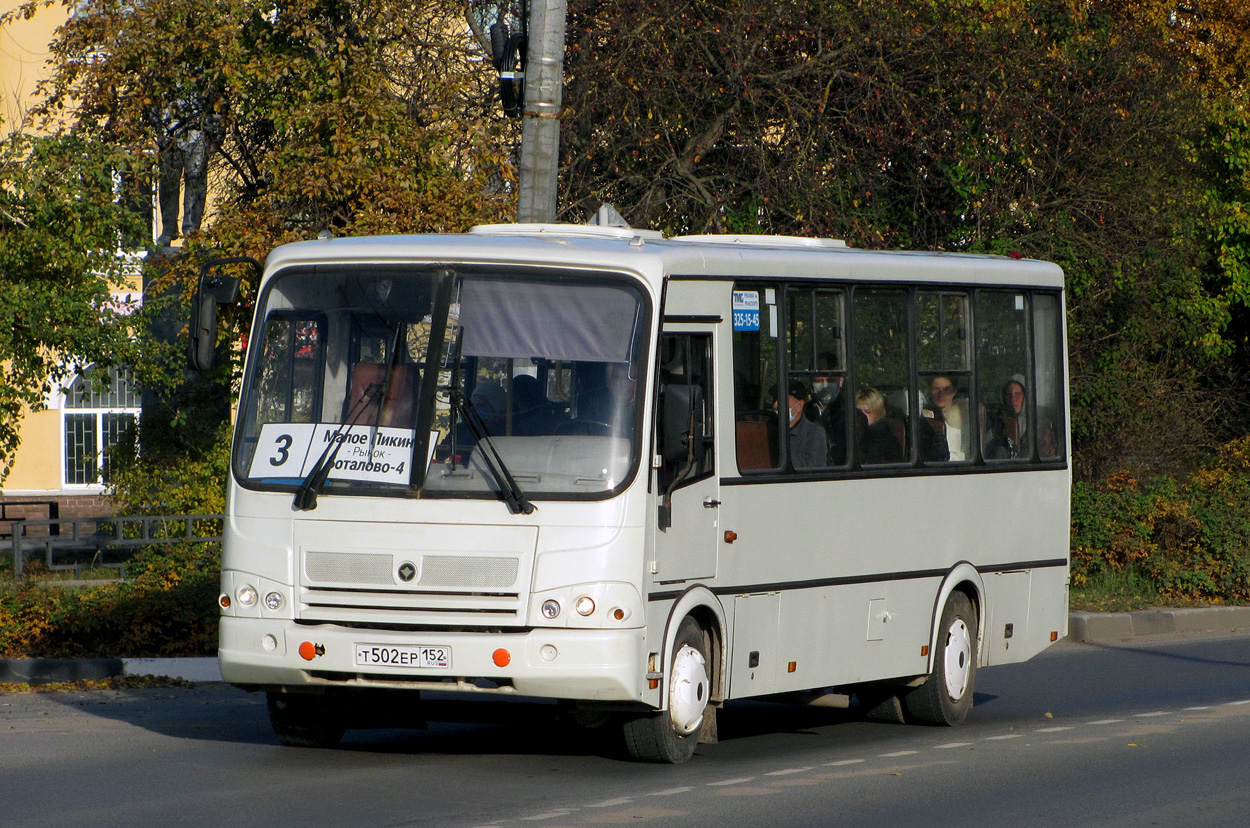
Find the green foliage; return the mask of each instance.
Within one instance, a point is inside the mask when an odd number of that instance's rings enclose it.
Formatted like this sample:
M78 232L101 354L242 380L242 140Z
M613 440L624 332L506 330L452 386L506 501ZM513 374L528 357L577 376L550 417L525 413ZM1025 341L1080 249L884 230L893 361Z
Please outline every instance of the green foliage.
M125 259L118 255L119 241L136 230L135 215L124 206L133 181L121 174L132 164L129 154L79 133L33 138L14 133L0 145L0 367L0 484L20 442L19 423L24 411L41 408L53 385L89 363L111 364L130 355L132 320L111 302L110 290L125 288Z
M80 588L58 586L31 576L18 585L0 585L0 657L171 657L212 655L216 649L219 612L215 599L218 591L219 550L206 543L144 552L128 566L130 580Z
M1245 507L1250 500L1250 437L1223 445L1216 460L1182 480L1159 476L1143 482L1127 472L1116 472L1097 484L1076 483L1073 494L1072 582L1075 589L1100 581L1144 578L1162 600L1202 600L1236 603L1250 602L1250 516Z
M1075 467L1080 479L1096 479L1113 468L1190 468L1214 443L1237 434L1238 403L1228 391L1231 345L1250 330L1227 328L1248 297L1241 262L1250 261L1240 207L1246 203L1239 120L1221 111L1244 112L1245 3L1215 2L1198 11L1155 0L1091 4L1072 0L901 0L840 0L814 7L775 0L657 3L652 0L576 0L570 6L566 139L565 212L576 218L608 199L636 224L680 232L792 233L843 238L853 245L1022 254L1057 262L1067 271Z

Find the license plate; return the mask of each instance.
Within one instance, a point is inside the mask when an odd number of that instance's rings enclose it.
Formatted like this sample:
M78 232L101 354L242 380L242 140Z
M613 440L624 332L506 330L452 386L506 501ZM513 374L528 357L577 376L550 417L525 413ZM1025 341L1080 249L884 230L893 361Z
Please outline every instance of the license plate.
M449 646L408 646L361 644L357 643L355 651L355 662L357 666L375 666L404 667L426 669L450 669L452 652Z

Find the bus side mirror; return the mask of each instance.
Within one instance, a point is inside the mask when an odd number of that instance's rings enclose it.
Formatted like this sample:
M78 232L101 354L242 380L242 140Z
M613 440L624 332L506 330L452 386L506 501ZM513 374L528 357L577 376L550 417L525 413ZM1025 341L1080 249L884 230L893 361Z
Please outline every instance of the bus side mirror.
M204 372L213 366L215 354L217 325L217 301L211 293L197 293L193 300L192 309L192 325L190 333L190 363L193 368Z
M192 368L204 372L214 365L217 333L217 310L219 305L231 305L237 303L241 284L240 277L211 272L213 268L224 265L243 263L251 264L259 278L262 268L257 261L248 257L232 257L212 260L204 264L199 277L197 290L192 302L189 359Z

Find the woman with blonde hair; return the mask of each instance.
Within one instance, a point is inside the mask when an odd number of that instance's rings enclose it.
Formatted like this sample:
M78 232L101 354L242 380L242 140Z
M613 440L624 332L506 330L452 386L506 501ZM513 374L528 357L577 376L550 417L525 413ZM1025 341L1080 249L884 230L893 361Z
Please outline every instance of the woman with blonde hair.
M866 385L856 392L855 407L862 417L857 417L856 429L858 453L861 465L867 465L900 462L904 459L903 445L896 436L887 419L884 397L878 389Z

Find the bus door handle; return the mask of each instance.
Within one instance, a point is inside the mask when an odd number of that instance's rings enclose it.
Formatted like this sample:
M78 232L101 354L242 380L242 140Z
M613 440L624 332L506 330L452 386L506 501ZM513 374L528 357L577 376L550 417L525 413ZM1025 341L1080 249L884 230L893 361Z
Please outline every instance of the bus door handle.
M719 507L720 501L709 496L704 499L703 504L704 508L713 509Z

